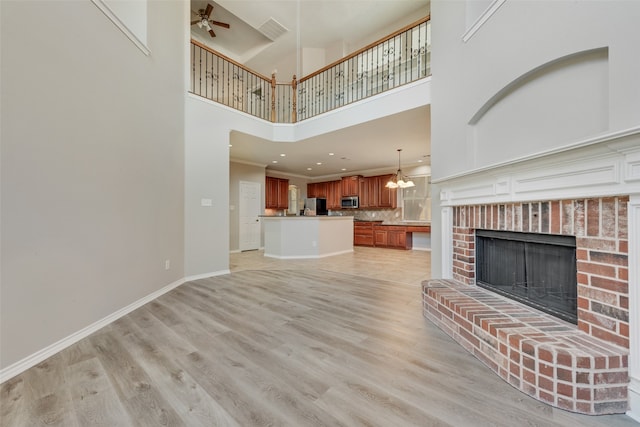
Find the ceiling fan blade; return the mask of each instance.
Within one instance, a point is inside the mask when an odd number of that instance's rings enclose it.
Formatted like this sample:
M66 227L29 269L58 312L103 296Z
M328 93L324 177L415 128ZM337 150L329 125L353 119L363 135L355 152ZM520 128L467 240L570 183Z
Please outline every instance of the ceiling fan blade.
M204 16L206 16L208 19L213 9L213 6L211 4L207 4L206 11L205 9Z
M208 31L211 36L212 37L216 37L216 35L213 30L210 30Z
M191 25L197 24L197 23L201 21L200 19L192 21L191 20Z
M217 21L210 20L209 22L212 24L226 28L230 28L230 26L229 24Z

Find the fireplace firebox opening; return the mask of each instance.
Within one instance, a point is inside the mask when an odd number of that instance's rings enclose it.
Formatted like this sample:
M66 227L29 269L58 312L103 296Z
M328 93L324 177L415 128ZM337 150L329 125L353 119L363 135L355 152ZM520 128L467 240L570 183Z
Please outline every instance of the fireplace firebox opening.
M577 325L577 289L576 238L571 236L476 229L476 281L477 285L545 312Z

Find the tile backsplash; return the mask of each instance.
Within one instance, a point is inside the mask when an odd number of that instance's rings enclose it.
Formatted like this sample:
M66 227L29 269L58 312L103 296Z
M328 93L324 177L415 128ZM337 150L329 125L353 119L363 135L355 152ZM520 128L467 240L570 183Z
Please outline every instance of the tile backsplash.
M355 219L369 221L383 221L387 222L402 221L402 208L396 208L394 209L387 209L365 210L361 209L355 210L348 210L330 211L330 215L353 216Z

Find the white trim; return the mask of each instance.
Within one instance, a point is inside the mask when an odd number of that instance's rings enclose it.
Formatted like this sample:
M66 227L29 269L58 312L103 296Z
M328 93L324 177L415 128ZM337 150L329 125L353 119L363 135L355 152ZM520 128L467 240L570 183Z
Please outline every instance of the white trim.
M90 325L36 352L5 368L0 371L0 385L8 380L21 373L88 336L111 323L164 294L185 283L185 279L180 279L142 298Z
M113 322L179 286L187 282L221 275L230 274L230 270L221 270L221 271L190 276L178 280L142 298L90 325L36 352L5 368L0 371L0 384L25 371L95 332Z
M490 6L477 18L473 25L471 25L463 35L462 40L465 44L488 20L507 0L494 0Z
M504 203L543 200L554 200L640 193L640 132L622 141L605 140L601 144L593 145L520 164L500 168L440 184L440 206L460 206L487 203Z
M222 270L215 272L205 273L196 275L188 276L184 278L184 282L194 281L197 280L204 279L217 276L229 274L231 273L230 270L226 269L228 270Z
M352 248L348 250L340 251L319 255L307 255L295 256L297 255L289 256L282 256L269 254L265 253L264 256L266 257L280 259L317 259L321 258L355 252Z
M640 311L640 195L631 195L628 207L628 225L629 247L628 257L629 275L628 287L629 291L629 359L628 363L630 382L628 388L629 410L626 414L635 420L640 421Z
M126 24L121 21L118 17L104 1L105 0L91 0L94 5L100 9L126 36L147 56L149 56L151 52L144 42L143 42L130 30Z
M441 249L442 247L441 256L441 264L442 268L441 275L443 279L453 279L453 221L453 208L449 207L443 207L441 210Z
M432 179L432 184L438 184L452 180L467 177L481 173L494 170L498 168L521 164L525 162L542 158L570 151L579 148L586 147L603 143L609 143L619 139L640 134L640 126L636 126L631 128L604 134L582 140L556 148L518 157L508 161L497 163L436 179Z

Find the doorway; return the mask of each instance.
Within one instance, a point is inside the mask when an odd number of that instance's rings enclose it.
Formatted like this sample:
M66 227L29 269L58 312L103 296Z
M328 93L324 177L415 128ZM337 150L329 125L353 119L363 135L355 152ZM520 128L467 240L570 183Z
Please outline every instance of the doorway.
M261 192L261 184L256 182L239 181L239 247L240 251L256 250L260 248L261 232L260 214L261 202L260 198Z

